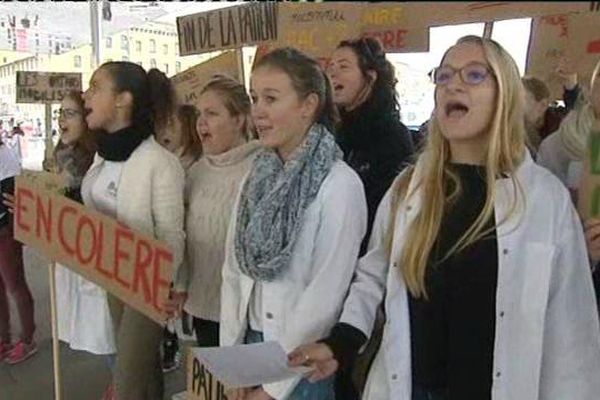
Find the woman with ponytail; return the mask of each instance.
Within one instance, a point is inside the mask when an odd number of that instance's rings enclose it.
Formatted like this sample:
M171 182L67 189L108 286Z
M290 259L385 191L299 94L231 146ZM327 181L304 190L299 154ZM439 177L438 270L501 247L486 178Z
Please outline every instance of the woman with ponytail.
M276 340L289 352L302 343L318 339L327 334L339 317L353 273L361 242L366 230L366 204L363 187L358 176L342 159L342 154L331 132L337 119L329 81L317 62L294 48L276 49L259 60L251 75L252 115L262 149L241 185L241 191L234 206L226 244L225 260L222 273L220 343L225 346ZM334 397L332 379L313 384L299 376L294 378L229 393L228 399L328 400Z
M171 154L154 140L154 132L168 123L174 111L174 95L168 79L162 72L152 69L148 73L138 65L130 62L108 62L99 67L91 77L89 88L84 95L87 122L90 129L98 130L98 153L82 184L82 196L85 204L131 227L169 244L174 256L175 277L182 259L184 244L183 220L184 216L183 194L185 177L183 169L177 157ZM163 395L163 381L159 350L163 329L150 319L109 294L109 305L114 326L117 350L117 362L115 374L116 395L118 400L160 400Z
M523 89L516 64L509 54L493 40L467 35L447 51L435 73L435 110L426 147L415 165L400 176L391 187L379 206L367 254L360 259L340 322L345 334L333 335L321 343L303 345L290 356L292 366L304 363L316 367L310 378L315 381L331 375L344 361L344 343L349 343L350 331L370 335L378 305L384 301L387 318L381 347L370 369L363 400L561 399L596 400L600 391L600 326L596 312L591 276L581 224L565 187L551 173L533 162L526 148L523 112Z

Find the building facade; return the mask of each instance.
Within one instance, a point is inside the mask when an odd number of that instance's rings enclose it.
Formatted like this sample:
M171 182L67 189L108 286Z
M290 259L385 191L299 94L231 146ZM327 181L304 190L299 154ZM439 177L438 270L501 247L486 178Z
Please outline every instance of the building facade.
M182 57L179 56L178 39L176 28L171 24L156 22L148 22L140 26L127 29L103 37L101 44L101 52L102 62L111 61L129 61L139 64L145 69L157 68L170 76L203 62L219 54L219 52ZM35 54L8 50L0 50L0 118L5 120L14 117L24 120L43 118L44 106L36 104L16 104L16 71L68 72L78 72L82 74L82 83L84 91L94 70L92 44L85 44L59 54L39 53Z

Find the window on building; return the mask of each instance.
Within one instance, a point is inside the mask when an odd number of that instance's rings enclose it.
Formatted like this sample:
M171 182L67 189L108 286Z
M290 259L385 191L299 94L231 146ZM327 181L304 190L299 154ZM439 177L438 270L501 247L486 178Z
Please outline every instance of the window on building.
M108 48L112 48L112 37L106 37L106 47Z
M163 53L164 55L168 55L168 46L169 45L165 44L163 46Z
M77 55L75 56L74 57L74 67L77 68L81 68L81 56Z
M129 38L125 35L121 35L121 49L126 51L129 52Z
M150 53L156 53L156 41L154 39L150 39Z
M164 64L164 71L167 76L169 73L169 64Z
M524 76L527 57L527 53L531 28L531 18L524 18L522 19L517 19L498 21L493 22L492 35L492 39L496 41L506 49L509 54L513 57L519 69L520 74Z
M150 61L150 67L152 68L156 68L157 65L156 60L157 59L152 58Z
M178 61L177 60L175 65L176 65L175 69L176 67L176 73L182 72L181 71L181 63Z
M137 52L141 52L142 50L142 45L141 41L136 41L136 50Z

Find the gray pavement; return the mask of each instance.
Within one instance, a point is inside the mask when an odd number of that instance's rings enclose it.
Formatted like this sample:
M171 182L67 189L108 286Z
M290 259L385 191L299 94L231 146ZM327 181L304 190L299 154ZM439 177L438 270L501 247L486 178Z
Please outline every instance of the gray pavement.
M36 338L39 348L38 353L28 360L16 366L10 366L4 363L0 363L0 400L54 400L53 365L51 330L48 261L39 256L35 251L25 248L24 256L27 279L35 301L35 314L37 327ZM63 400L100 400L104 391L110 380L110 372L103 358L86 352L72 350L62 342L60 348ZM185 389L185 371L183 365L177 370L165 375L165 399L171 399L172 395ZM18 334L20 328L16 312L13 306L12 321L13 333Z

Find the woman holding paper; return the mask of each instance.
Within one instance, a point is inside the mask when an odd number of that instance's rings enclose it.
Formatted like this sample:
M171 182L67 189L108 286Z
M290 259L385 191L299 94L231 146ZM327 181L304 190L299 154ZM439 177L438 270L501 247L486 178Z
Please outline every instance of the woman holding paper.
M152 236L167 243L172 251L175 277L183 255L184 239L183 223L184 213L183 198L184 172L178 159L157 143L153 137L155 129L167 123L173 111L174 98L168 78L160 71L153 69L147 72L137 64L126 62L107 62L98 68L91 77L89 88L84 95L87 122L90 129L98 130L98 153L82 184L82 195L84 203L130 227ZM163 329L149 318L125 304L117 298L109 294L109 305L115 330L117 353L115 379L117 399L130 400L163 399L163 381L159 350Z
M204 156L189 169L186 186L186 256L176 285L172 311L176 311L182 307L192 316L198 346L218 346L220 317L222 269L225 256L225 241L235 199L240 183L247 173L260 149L257 140L251 140L254 136L250 113L250 99L243 85L232 78L218 75L213 77L201 90L198 104L197 134L202 142Z
M436 106L426 147L414 167L400 175L379 206L367 255L360 259L340 323L325 342L302 346L290 355L291 365L308 364L317 368L310 378L316 381L332 374L346 358L344 354L355 352L362 345L351 342L352 332L370 334L379 302L384 301L387 318L381 347L370 370L363 400L541 399L596 400L600 391L600 329L581 224L566 189L553 175L533 162L525 146L523 111L523 89L515 62L503 48L492 40L469 36L461 39L445 53L434 74Z
M259 60L251 75L252 116L261 144L265 149L255 160L237 198L228 233L222 285L220 342L223 346L277 340L287 352L308 340L315 340L327 334L339 316L352 276L361 241L366 231L367 215L365 195L360 178L342 159L342 154L332 134L336 116L328 79L315 60L294 49L286 48L273 51ZM334 398L332 379L314 385L298 375L294 378L231 394L233 398L290 400L305 399L317 400Z

